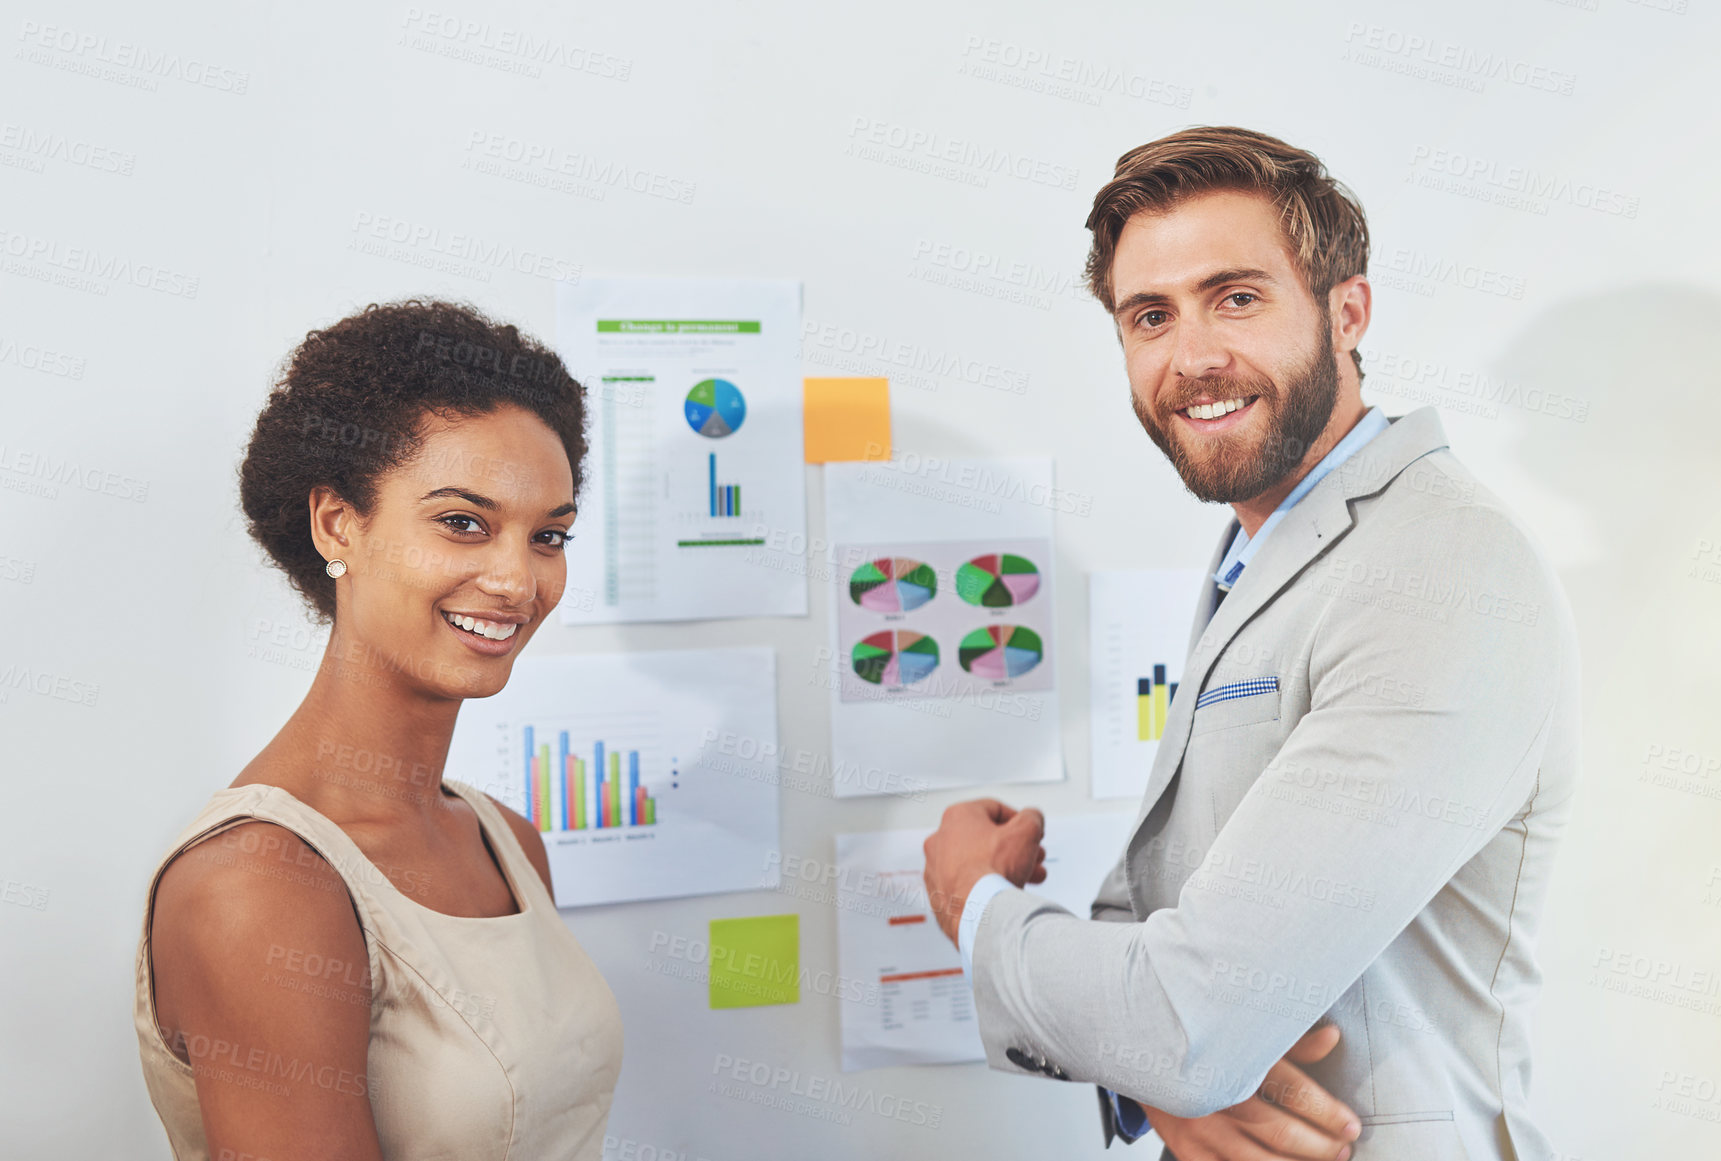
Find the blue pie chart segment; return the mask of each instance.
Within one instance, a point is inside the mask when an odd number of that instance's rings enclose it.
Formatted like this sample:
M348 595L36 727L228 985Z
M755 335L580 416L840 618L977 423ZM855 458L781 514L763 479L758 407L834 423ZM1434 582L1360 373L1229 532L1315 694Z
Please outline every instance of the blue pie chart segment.
M685 416L689 425L695 432L710 438L723 438L739 429L746 417L746 406L744 396L734 384L724 379L713 378L701 381L690 390L685 401Z
M1022 649L1006 646L1004 650L1004 660L1006 672L1009 677L1015 677L1027 672L1039 664L1042 654L1037 650Z

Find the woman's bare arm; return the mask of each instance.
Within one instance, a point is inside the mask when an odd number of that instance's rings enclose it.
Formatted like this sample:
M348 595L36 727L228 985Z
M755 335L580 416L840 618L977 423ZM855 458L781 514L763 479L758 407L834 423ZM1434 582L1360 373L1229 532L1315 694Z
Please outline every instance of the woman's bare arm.
M180 854L165 871L157 889L151 944L158 1018L175 1053L192 1064L210 1156L265 1156L274 1161L320 1161L325 1158L381 1161L366 1072L370 1027L370 976L365 941L344 882L323 858L289 830L265 821L243 823Z

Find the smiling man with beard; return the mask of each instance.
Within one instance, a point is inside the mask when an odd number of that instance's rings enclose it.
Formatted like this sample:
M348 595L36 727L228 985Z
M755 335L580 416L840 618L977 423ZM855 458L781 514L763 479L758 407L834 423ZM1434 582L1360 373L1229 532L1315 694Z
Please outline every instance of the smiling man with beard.
M1541 982L1533 946L1578 772L1578 667L1571 615L1554 572L1519 520L1454 457L1432 407L1392 418L1362 404L1359 346L1371 318L1367 228L1361 207L1312 154L1244 128L1195 128L1130 150L1093 203L1088 284L1116 323L1136 417L1197 498L1231 505L1234 516L1215 549L1183 672L1130 840L1084 920L1022 888L1044 878L1042 813L987 799L952 805L926 846L926 884L941 925L964 955L989 1065L1004 1071L1097 1083L1106 1142L1156 1129L1178 1161L1332 1158L1366 1161L1505 1161L1553 1152L1529 1115L1530 1012Z

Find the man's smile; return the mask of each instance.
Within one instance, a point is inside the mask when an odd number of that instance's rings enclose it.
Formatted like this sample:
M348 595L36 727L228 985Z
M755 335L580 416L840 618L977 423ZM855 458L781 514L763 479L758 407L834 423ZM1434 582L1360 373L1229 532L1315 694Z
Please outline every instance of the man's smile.
M1188 428L1205 433L1216 433L1240 425L1260 396L1254 395L1234 399L1198 403L1174 412Z

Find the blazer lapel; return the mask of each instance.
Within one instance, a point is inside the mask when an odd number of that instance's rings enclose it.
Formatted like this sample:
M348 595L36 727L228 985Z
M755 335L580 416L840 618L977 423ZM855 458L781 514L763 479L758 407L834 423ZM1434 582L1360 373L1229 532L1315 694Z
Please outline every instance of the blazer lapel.
M1216 660L1241 627L1284 588L1310 560L1350 529L1351 521L1348 506L1338 491L1325 488L1325 480L1288 512L1265 541L1236 584L1204 626L1196 628L1175 699L1171 705L1129 846L1132 854L1143 834L1142 824L1180 767L1192 724L1193 707ZM1212 584L1205 608L1211 609L1218 592Z
M1168 739L1185 736L1187 730L1179 723L1180 715L1187 716L1196 694L1185 698L1173 698L1145 791L1134 823L1137 831L1164 790L1181 759L1182 745L1168 745ZM1203 576L1203 587L1192 624L1182 679L1178 688L1183 689L1193 671L1193 658L1205 630L1221 603L1218 588L1213 578L1240 526L1234 515L1228 522Z
M1219 602L1219 589L1213 579L1240 527L1239 521L1233 516L1229 521L1203 577L1204 585L1192 625L1186 656L1194 653L1203 631L1211 619Z
M1210 577L1176 696L1171 707L1126 853L1132 859L1147 837L1142 826L1181 765L1192 723L1193 707L1219 655L1244 624L1289 586L1311 561L1338 541L1354 524L1349 501L1381 490L1416 458L1448 445L1435 408L1425 407L1392 420L1390 426L1322 479L1277 525L1216 611L1217 589ZM1217 569L1237 525L1233 519L1208 572ZM1130 890L1134 893L1134 876L1130 875Z

